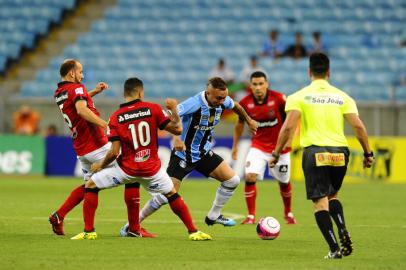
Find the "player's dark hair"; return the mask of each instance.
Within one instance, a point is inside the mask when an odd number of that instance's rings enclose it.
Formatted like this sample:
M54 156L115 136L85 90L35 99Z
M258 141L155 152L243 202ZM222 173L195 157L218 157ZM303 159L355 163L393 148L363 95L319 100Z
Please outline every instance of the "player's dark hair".
M216 89L225 90L227 89L227 85L225 81L221 78L219 77L214 77L210 79L209 80L207 84L207 85L211 85L212 87Z
M327 55L323 53L317 52L311 54L309 60L309 67L312 74L317 77L325 77L326 75L329 70L329 59Z
M250 81L251 80L254 78L261 78L261 77L265 78L266 82L267 81L267 77L265 73L261 71L256 71L252 73L250 77Z
M124 86L124 96L131 96L135 91L142 90L143 88L143 82L139 79L135 77L134 78L130 78L125 81Z
M68 59L63 62L60 67L60 73L61 77L65 77L71 70L75 68L77 61L73 59Z

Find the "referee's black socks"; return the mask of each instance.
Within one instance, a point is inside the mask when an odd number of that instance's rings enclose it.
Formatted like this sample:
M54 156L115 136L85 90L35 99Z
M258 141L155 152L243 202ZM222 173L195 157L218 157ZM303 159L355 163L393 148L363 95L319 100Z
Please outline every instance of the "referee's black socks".
M330 214L337 226L340 237L341 236L347 231L346 229L344 216L343 209L341 202L337 199L334 199L329 201L329 210Z
M333 226L330 216L329 212L325 210L315 212L315 218L319 228L328 244L331 252L335 252L335 251L339 250L339 246L337 242L337 240L334 233Z

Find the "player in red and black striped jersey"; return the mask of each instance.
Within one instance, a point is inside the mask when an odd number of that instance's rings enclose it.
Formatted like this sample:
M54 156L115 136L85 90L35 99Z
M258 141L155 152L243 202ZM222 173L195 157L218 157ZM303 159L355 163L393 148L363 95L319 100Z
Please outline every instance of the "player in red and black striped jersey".
M251 76L250 80L252 92L242 99L240 103L250 117L259 123L257 131L252 137L252 141L251 148L246 158L245 173L246 174L245 195L248 211L248 215L243 224L255 224L256 196L256 179L262 179L272 152L275 148L279 132L285 119L286 114L284 110L285 104L285 96L277 91L269 90L269 84L266 75L261 71L256 71ZM290 152L291 148L289 142L284 149L277 165L268 171L279 183L281 195L284 203L284 208L285 219L288 224L295 224L296 222L291 211L291 194L290 171ZM238 143L243 132L244 126L244 121L240 118L235 127L232 154L232 158L236 161L238 150Z
M61 81L58 85L58 89L55 91L54 98L66 123L70 129L74 148L83 171L85 181L89 178L91 174L90 168L91 164L102 160L109 149L111 145L104 131L107 126L107 122L100 118L100 115L93 103L92 97L108 88L107 84L103 82L98 83L95 89L87 92L86 87L81 83L84 77L83 72L83 67L79 61L72 59L68 59L63 62L60 68ZM83 200L85 191L83 184L73 190L61 207L48 218L50 222L53 230L57 235L64 235L63 221L67 213ZM127 204L128 211L133 212L132 201L139 201L139 186L126 186L125 193L125 200ZM154 236L144 231L144 237Z

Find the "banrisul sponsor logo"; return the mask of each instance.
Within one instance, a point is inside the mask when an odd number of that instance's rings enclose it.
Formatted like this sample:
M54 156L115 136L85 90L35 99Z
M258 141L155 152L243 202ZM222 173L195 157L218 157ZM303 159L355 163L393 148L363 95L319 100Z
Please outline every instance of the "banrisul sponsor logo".
M316 104L327 105L337 105L341 106L345 103L344 102L341 96L335 95L310 95L305 97L304 99L306 103Z
M123 123L134 120L150 117L151 115L151 110L148 108L141 108L139 109L122 113L117 116L118 117L118 121L119 123Z

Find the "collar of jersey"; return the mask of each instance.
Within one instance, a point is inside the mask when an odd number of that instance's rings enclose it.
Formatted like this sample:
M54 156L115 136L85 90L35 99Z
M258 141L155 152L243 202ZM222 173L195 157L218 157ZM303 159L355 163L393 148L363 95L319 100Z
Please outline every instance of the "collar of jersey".
M60 82L59 81L58 86L61 86L67 84L72 84L75 82L65 81L61 81L63 82Z
M211 107L208 103L205 96L205 91L202 91L201 96L202 99L205 105L210 108L214 108L215 107Z
M324 79L317 79L313 80L311 84L312 86L325 85L329 85L328 81Z
M131 105L136 103L141 102L141 99L135 99L135 100L125 103L120 104L120 108L123 107Z
M253 95L254 104L256 105L260 105L258 106L262 105L267 104L268 96L270 91L271 90L267 89L266 96L265 96L262 104L259 103L255 97L253 93L252 95Z

